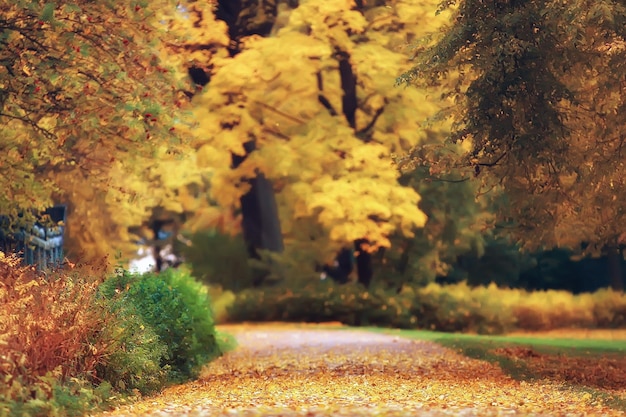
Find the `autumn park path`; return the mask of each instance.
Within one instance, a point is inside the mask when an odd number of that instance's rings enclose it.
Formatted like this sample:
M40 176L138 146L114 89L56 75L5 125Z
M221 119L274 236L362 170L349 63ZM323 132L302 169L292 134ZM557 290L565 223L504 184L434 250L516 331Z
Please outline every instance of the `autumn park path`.
M223 326L221 330L233 334L239 342L238 348L207 366L199 380L167 389L159 395L102 415L100 417L143 416L155 417L160 416L308 416L466 416L521 415L543 416L624 415L619 411L592 404L581 393L554 382L521 382L508 377L495 365L467 358L431 342L407 340L393 336L353 330L329 329L324 327L279 325L249 326Z

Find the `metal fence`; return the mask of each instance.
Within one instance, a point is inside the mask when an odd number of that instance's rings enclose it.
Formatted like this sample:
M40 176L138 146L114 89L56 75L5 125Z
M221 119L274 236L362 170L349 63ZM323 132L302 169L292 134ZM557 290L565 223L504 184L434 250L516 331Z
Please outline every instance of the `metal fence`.
M46 270L61 266L64 258L63 246L66 217L66 206L62 205L58 205L46 210L43 214L45 217L49 217L50 222L37 222L31 227L22 229L14 233L10 233L0 230L0 250L6 253L15 253L20 255L26 264L36 266L38 270Z

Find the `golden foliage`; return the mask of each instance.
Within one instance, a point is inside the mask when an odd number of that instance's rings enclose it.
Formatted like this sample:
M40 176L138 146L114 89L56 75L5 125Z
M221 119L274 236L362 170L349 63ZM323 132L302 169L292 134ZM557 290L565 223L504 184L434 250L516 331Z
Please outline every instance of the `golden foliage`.
M225 209L237 209L241 195L247 191L246 180L261 172L275 184L282 228L287 243L310 240L307 236L311 231L321 240L324 251L331 253L337 245L359 238L369 238L373 248L390 245L389 235L397 230L408 237L426 222L426 217L417 207L420 198L413 189L397 184L399 174L391 162L391 154L409 149L423 141L431 132L418 122L438 109L424 93L414 89L400 89L393 86L396 75L411 66L406 53L408 40L422 35L432 26L441 24L446 20L429 18L424 29L408 29L407 19L424 19L436 6L413 0L388 2L383 6L367 5L362 13L353 9L353 1L322 2L302 0L296 9L280 8L276 21L281 23L268 38L255 36L243 39L242 52L229 59L208 57L203 67L211 67L211 81L194 103L198 131L196 144L198 164L210 172L212 202ZM356 124L353 128L342 114L342 87L336 54L339 50L349 54L349 62L357 78ZM244 143L255 141L255 149L237 169L231 169L230 154L245 155Z
M516 328L528 330L545 330L571 328L620 328L626 323L626 295L620 292L604 289L599 290L594 293L584 293L575 295L569 292L560 290L532 291L517 289L498 288L495 284L484 287L470 287L464 282L459 284L442 286L434 283L415 291L428 298L441 301L438 306L452 320L463 321L462 315L467 308L473 306L484 315L498 317L502 320L513 320ZM450 305L446 309L446 301Z
M500 288L493 284L486 287L471 287L464 283L449 285L430 284L424 287L404 285L399 293L394 289L387 290L382 286L372 288L367 291L359 285L334 285L313 277L304 286L277 286L265 289L248 289L239 293L229 309L231 321L338 321L351 325L367 323L374 326L405 328L420 328L439 331L487 334L500 334L517 329L527 331L580 328L578 329L608 329L623 328L626 323L626 296L622 293L610 290L574 295L565 291L543 291L529 292L525 290Z

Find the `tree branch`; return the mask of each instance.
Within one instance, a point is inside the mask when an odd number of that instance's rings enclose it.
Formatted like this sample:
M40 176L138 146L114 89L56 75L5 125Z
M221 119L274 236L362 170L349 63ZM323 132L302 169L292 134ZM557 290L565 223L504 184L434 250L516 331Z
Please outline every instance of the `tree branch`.
M288 119L296 123L300 124L304 124L307 123L303 120L296 117L283 112L265 103L258 101L255 100L254 102L259 105L267 109Z
M336 116L339 114L338 113L334 108L330 102L323 94L323 80L321 72L317 72L316 76L317 78L317 85L319 93L318 96L318 100L329 112L332 116Z
M356 132L357 137L359 137L363 135L373 128L379 117L381 116L385 109L385 105L387 104L387 99L385 98L384 102L385 104L376 110L376 111L373 117L367 125L362 129Z

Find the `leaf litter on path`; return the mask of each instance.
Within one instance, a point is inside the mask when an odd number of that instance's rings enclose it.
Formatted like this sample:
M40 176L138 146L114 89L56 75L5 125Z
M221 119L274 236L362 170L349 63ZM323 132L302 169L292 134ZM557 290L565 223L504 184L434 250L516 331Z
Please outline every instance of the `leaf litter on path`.
M221 330L233 334L239 342L238 348L206 366L198 380L166 389L160 394L100 415L103 417L140 416L184 416L195 417L218 416L359 416L505 416L510 415L555 416L618 416L624 413L599 403L564 384L547 380L532 382L517 381L504 374L498 366L482 361L471 359L431 342L410 340L388 335L352 330L339 330L310 326L241 325L237 326L223 326Z

